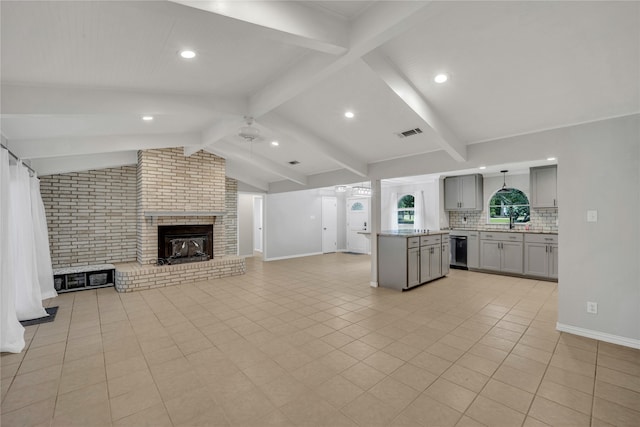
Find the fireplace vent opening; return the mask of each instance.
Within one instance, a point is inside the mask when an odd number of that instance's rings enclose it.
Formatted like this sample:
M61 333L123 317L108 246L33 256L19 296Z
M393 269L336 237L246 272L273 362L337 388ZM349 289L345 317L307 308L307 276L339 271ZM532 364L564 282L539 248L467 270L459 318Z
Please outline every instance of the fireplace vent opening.
M206 225L184 225L158 226L158 264L177 264L202 261L206 261L213 258L213 224Z

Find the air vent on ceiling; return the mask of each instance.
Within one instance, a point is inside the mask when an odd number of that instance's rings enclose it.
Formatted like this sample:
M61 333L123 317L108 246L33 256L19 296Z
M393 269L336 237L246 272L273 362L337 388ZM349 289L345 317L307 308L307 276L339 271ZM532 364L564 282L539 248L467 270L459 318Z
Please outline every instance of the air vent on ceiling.
M421 132L423 131L419 128L415 128L413 129L407 130L399 133L397 134L399 138L405 138L414 135L423 133Z
M295 160L287 162L291 165L296 165L300 163L299 161Z

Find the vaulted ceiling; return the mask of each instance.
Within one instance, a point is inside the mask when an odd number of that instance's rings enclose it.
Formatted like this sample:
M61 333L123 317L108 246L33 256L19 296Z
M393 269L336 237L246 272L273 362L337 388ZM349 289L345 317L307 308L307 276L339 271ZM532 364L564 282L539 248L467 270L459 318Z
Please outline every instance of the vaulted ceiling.
M370 164L442 150L464 166L468 144L640 112L640 4L636 2L528 2L328 1L176 1L1 1L1 131L14 152L46 170L60 172L128 163L139 149L185 146L185 156L203 149L227 158L228 175L266 191L271 183L289 179L303 189L312 175L335 171L339 179L366 180ZM250 143L237 136L246 116L253 117L261 138ZM422 134L399 139L398 132L420 127ZM197 57L185 61L178 53L184 49L195 50ZM434 83L434 76L443 72L450 76L445 84ZM153 115L154 121L141 121L144 115ZM344 112L352 111L356 116L348 120Z

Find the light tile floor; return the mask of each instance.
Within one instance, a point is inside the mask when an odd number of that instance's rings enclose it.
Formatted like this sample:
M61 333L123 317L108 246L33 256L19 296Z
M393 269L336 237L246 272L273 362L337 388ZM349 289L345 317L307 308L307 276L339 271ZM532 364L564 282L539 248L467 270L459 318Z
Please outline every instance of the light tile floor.
M557 288L555 283L454 270L445 278L404 293L369 286L369 256L331 254L265 263L257 259L248 259L248 273L243 276L127 294L104 289L64 294L46 303L61 306L55 322L27 328L28 349L20 354L1 354L2 426L327 426L579 426L640 425L640 351L556 332Z

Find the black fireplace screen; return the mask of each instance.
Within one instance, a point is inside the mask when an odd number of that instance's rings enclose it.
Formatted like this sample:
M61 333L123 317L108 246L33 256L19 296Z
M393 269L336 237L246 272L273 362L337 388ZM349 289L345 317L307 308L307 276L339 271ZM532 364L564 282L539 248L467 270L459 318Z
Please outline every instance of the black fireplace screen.
M190 262L203 261L213 258L213 224L209 225L194 225L158 226L158 264L174 264Z

